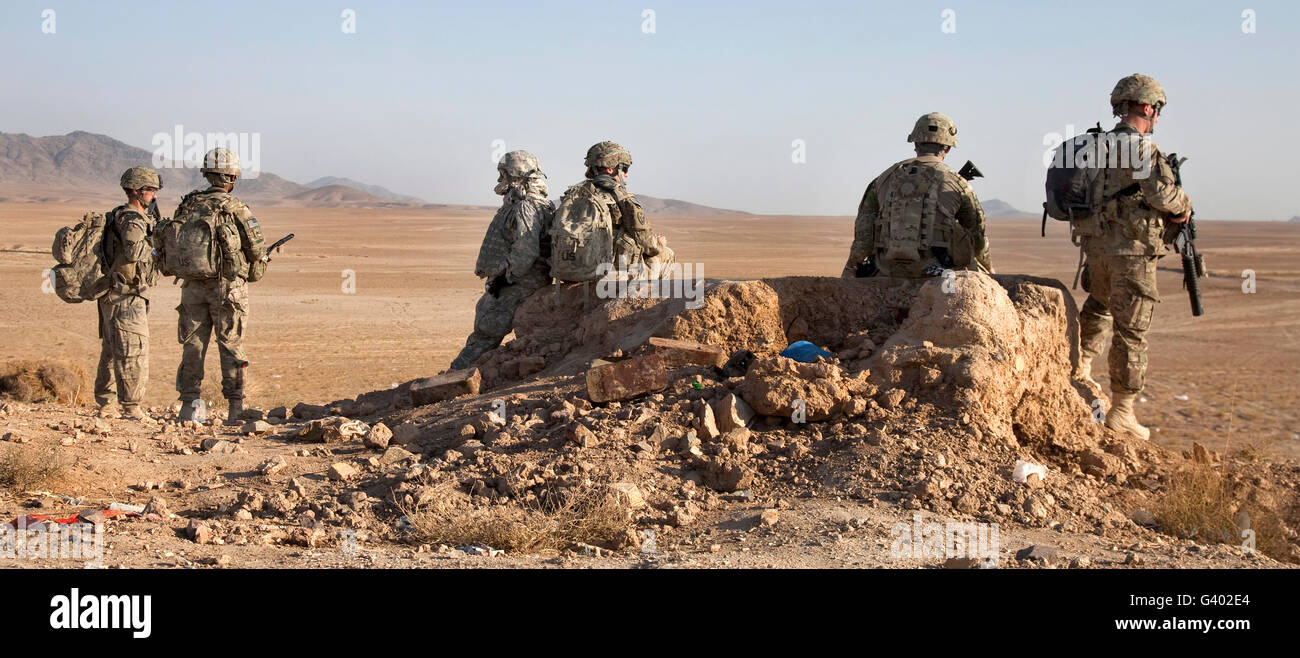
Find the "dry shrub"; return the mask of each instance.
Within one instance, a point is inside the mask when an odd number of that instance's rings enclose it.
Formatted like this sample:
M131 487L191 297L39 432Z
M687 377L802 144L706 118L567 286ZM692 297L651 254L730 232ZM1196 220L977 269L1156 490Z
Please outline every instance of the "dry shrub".
M1249 519L1249 526L1255 533L1255 550L1281 561L1294 562L1295 557L1287 540L1283 520L1275 511L1253 503L1238 503L1232 495L1228 482L1213 468L1206 464L1194 464L1172 475L1167 493L1159 503L1154 515L1164 532L1180 537L1241 546L1244 540L1236 519L1239 513L1244 512Z
M416 538L423 542L457 546L481 544L511 552L531 552L543 550L562 550L580 543L612 548L624 548L635 531L629 511L606 485L599 483L565 489L546 490L536 501L509 505L495 505L479 509L467 508L468 498L452 480L445 480L433 485L438 494L434 502L412 510L401 509L410 521Z
M85 371L76 365L61 361L43 359L36 361L16 361L8 363L0 370L0 396L5 396L23 402L59 402L75 404L82 404L89 401L90 388Z
M55 480L63 473L66 465L57 450L42 451L33 447L9 446L0 453L0 486L7 487L17 492L21 492L34 490Z

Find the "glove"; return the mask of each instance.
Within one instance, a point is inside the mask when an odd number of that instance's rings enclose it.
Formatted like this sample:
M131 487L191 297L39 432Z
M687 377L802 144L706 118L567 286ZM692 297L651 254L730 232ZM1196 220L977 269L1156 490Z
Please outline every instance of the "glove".
M498 275L498 276L488 281L486 285L486 290L491 296L495 298L499 297L499 291L508 284L505 275Z
M858 265L855 271L855 278L866 278L875 276L878 272L878 268L872 260L868 258Z

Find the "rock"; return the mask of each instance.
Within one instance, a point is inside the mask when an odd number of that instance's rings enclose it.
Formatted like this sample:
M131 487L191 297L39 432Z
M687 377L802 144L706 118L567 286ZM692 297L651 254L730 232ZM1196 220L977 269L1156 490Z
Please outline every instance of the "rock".
M973 514L979 511L979 499L971 493L967 492L956 499L953 503L954 508L960 512L968 514Z
M695 342L656 337L650 337L647 342L655 349L655 353L661 357L666 368L675 368L690 365L694 365L710 367L721 367L727 362L727 356L723 347L712 345L706 345Z
M1193 462L1201 464L1210 464L1213 460L1210 452L1205 447L1198 443L1194 442L1193 445Z
M894 388L880 394L877 398L878 404L885 409L894 409L900 406L906 394L904 390L900 388Z
M742 427L738 427L727 432L720 437L720 442L725 445L734 452L742 452L748 450L751 433L749 429Z
M667 387L667 374L663 360L656 354L631 358L613 362L596 359L586 373L587 390L591 401L597 403L629 399L647 393L662 390Z
M980 562L977 558L967 557L954 557L946 560L943 564L943 568L948 569L978 569L980 566Z
M1132 512L1131 518L1135 524L1149 527L1157 525L1157 520L1152 512L1144 508L1138 508Z
M713 440L720 436L720 432L716 422L716 416L711 406L702 401L697 404L695 427L700 437L704 440Z
M88 508L81 510L77 513L77 518L84 523L96 524L96 525L105 523L109 518L100 510Z
M480 441L476 440L469 440L456 447L459 451L467 456L471 456L477 452L485 448L484 444Z
M330 465L327 475L329 479L340 481L348 479L355 476L359 472L356 466L346 462L340 462Z
M380 462L387 465L402 463L414 457L413 453L396 446L392 446L387 449L380 458Z
M263 421L267 416L266 412L262 410L250 407L243 410L238 419L248 421Z
M236 452L236 445L228 441L220 439L208 438L201 441L201 448L206 452L216 454L229 454Z
M196 543L201 544L206 544L211 543L214 534L210 526L196 519L191 520L186 530L187 536Z
M733 393L727 395L717 402L713 407L719 430L725 432L739 428L745 428L757 413L742 399Z
M152 496L144 508L143 515L154 514L159 516L163 519L168 519L173 515L165 500L160 496Z
M387 448L389 443L393 436L393 433L384 423L380 422L372 426L368 432L364 436L363 442L366 447L378 450L383 450Z
M610 488L620 503L634 509L646 507L647 503L642 493L637 485L625 482L609 484Z
M709 487L721 492L730 492L749 487L753 481L753 471L740 463L712 463L706 471L705 482Z
M1032 545L1020 550L1016 554L1016 558L1023 561L1028 560L1033 560L1045 562L1049 560L1054 560L1058 554L1058 550L1054 547L1042 545Z
M1087 556L1078 556L1071 560L1069 567L1073 569L1082 568L1087 568L1091 566L1091 559Z
M273 418L283 420L287 419L289 411L285 406L280 406L270 410L267 414L267 418Z
M759 516L759 525L764 526L773 526L777 524L780 518L779 510L773 509L764 509Z
M450 371L446 373L414 382L410 387L410 392L413 403L417 406L422 406L432 404L464 395L476 395L481 391L482 377L478 369L472 367L467 369Z
M1123 564L1136 566L1144 564L1144 559L1139 555L1133 552L1127 553Z
M407 420L393 429L390 444L395 444L401 446L405 446L417 443L420 438L420 431L418 426L415 422Z
M769 357L756 359L736 389L736 393L757 413L778 419L791 419L798 413L807 421L821 421L841 412L848 401L856 397L875 393L875 386L868 381L869 374L866 370L849 377L838 365L828 362L802 363L783 357Z
M340 416L330 416L324 418L311 421L299 431L297 438L302 441L312 443L338 443L362 437L371 429L367 424L358 420L353 420Z
M518 361L519 377L524 378L541 371L546 367L546 361L544 357L540 356L523 356Z
M1026 478L1025 484L1030 489L1040 489L1044 486L1040 474L1035 472L1036 473L1030 473Z
M245 424L241 429L241 432L247 435L265 434L271 431L272 425L265 421L259 419Z
M569 440L582 448L588 448L593 447L599 444L599 440L591 430L581 423L575 423L569 431Z
M1045 497L1040 495L1032 494L1026 498L1022 506L1025 513L1034 518L1041 519L1045 519L1050 515L1050 510Z
M261 463L257 468L259 473L266 476L273 475L288 466L287 460L283 456L277 455Z
M328 407L320 405L313 405L300 402L292 409L293 418L303 420L312 420L322 418L328 415Z

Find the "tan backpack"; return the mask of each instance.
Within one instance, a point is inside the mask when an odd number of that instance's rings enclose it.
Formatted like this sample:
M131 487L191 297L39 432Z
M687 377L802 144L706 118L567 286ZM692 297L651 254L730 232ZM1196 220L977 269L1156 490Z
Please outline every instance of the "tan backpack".
M934 164L904 161L886 174L877 193L880 205L880 215L876 229L877 251L884 250L881 260L897 270L904 270L927 258L931 248L949 248L951 239L951 221L939 212L940 195L946 176L945 168Z
M186 280L209 280L219 276L221 260L216 238L224 204L223 200L212 195L193 192L184 197L173 218L160 224L156 231L161 258L158 266L164 275L179 277Z
M106 274L109 266L104 251L105 234L107 221L105 215L97 212L85 213L80 222L73 226L66 226L57 231L52 246L52 254L58 264L51 269L49 276L55 292L59 298L68 303L78 303L99 298L105 294L109 287L109 280Z

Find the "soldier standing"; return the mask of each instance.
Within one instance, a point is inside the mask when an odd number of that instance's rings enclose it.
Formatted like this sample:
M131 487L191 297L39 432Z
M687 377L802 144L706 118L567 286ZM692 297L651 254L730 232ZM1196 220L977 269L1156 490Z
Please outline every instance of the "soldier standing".
M148 211L163 183L155 170L145 167L132 167L123 173L120 183L128 202L115 208L107 214L104 241L104 260L108 265L109 291L98 299L99 331L101 350L95 383L95 397L101 417L112 418L118 415L113 406L114 397L120 402L122 415L130 419L146 421L152 420L140 407L148 377L148 322L149 289L156 281L150 237L156 219Z
M504 155L498 164L498 182L494 191L504 199L488 227L481 246L475 269L476 275L486 280L486 291L477 302L473 330L462 350L450 366L453 370L468 368L484 353L497 347L512 329L515 310L532 293L550 284L549 245L548 233L555 208L548 198L548 187L538 159L528 151L512 151Z
M179 307L178 338L182 346L182 359L177 372L176 386L182 406L180 421L193 420L204 374L204 362L211 335L215 332L221 366L222 392L228 403L227 425L237 424L244 410L244 371L248 364L243 344L249 307L248 282L259 281L266 268L266 247L259 224L246 204L231 193L241 172L240 160L235 153L223 148L214 148L205 155L201 171L210 186L206 189L192 191L183 198L163 234L168 275L176 275L184 279Z
M916 156L894 164L869 184L859 205L850 255L842 273L843 277L879 275L912 278L935 276L948 269L967 269L992 273L983 212L977 197L966 180L944 164L945 155L957 145L956 127L950 118L940 113L929 113L919 118L907 140L915 145Z
M1104 206L1091 218L1074 223L1074 231L1080 240L1087 260L1081 280L1089 296L1080 309L1081 338L1080 378L1095 390L1101 389L1090 375L1092 360L1102 352L1113 327L1108 363L1113 402L1105 420L1106 427L1148 439L1150 431L1135 419L1134 402L1143 389L1147 364L1147 343L1145 335L1151 324L1155 304L1159 301L1156 283L1156 261L1166 253L1163 235L1166 222L1186 223L1193 209L1189 198L1175 183L1173 172L1159 148L1149 137L1167 100L1162 86L1151 77L1135 73L1120 80L1111 93L1112 112L1121 119L1106 135L1111 148L1136 155L1126 161L1108 158L1102 175Z

